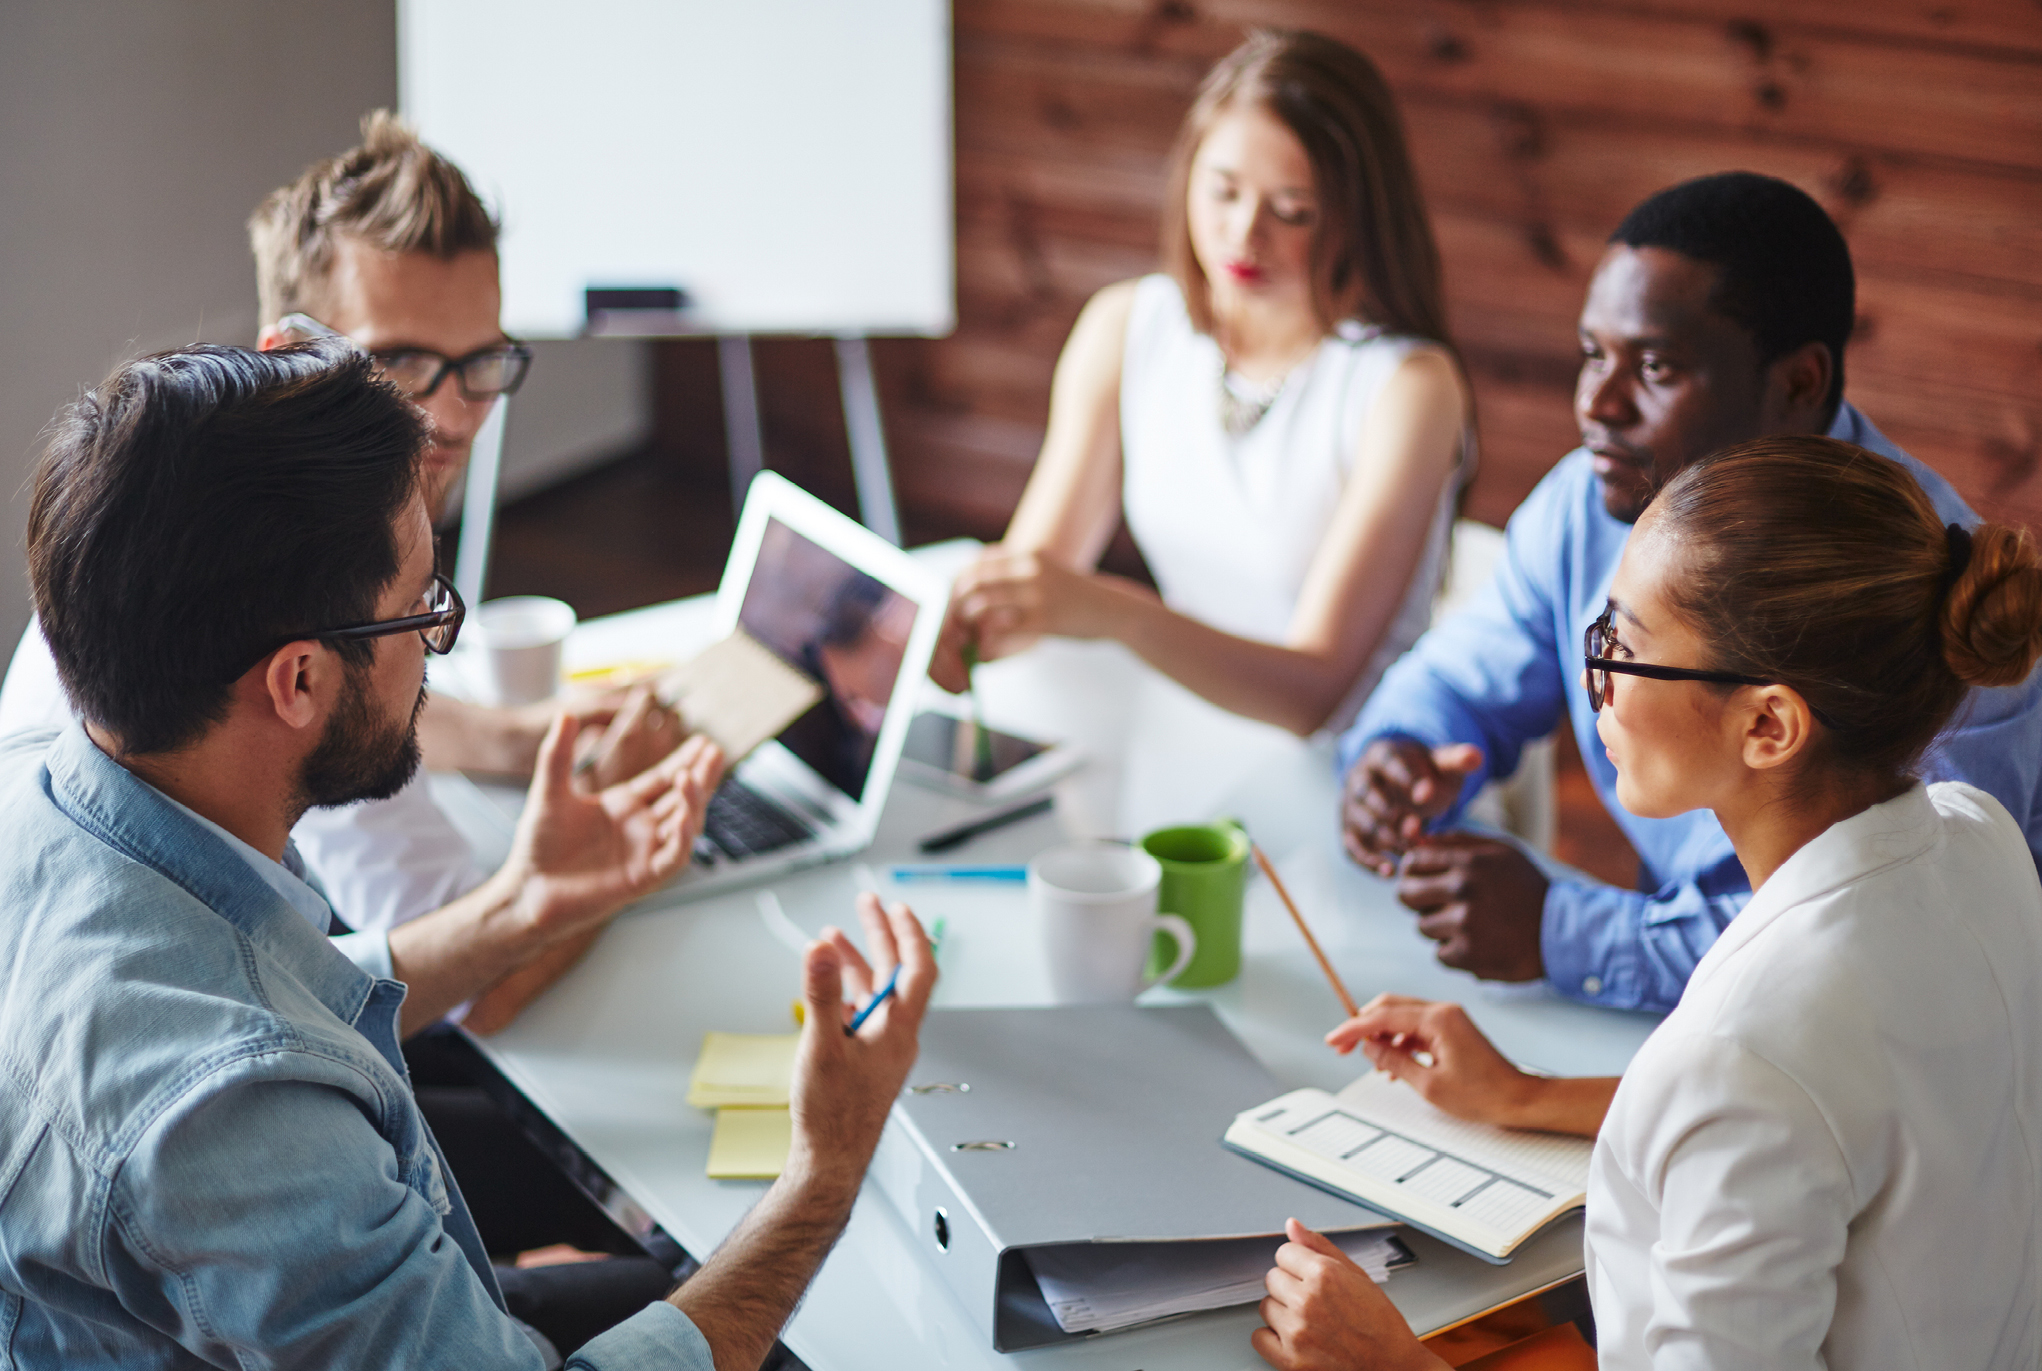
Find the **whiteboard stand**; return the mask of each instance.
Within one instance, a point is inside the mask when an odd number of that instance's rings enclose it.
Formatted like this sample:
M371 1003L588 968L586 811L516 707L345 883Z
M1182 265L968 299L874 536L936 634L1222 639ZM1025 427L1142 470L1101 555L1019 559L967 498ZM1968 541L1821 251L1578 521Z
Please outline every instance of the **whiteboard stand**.
M892 544L901 545L900 520L893 491L877 389L866 336L846 333L835 338L841 400L860 515L863 524ZM734 511L740 515L751 480L765 466L762 433L749 335L719 335L718 358L726 428L727 458Z
M482 602L490 553L501 470L508 397L498 397L472 444L463 497L460 535L456 554L454 584L463 603L473 608Z
M841 334L834 340L850 456L863 524L895 546L902 546L900 522L891 480L877 388L866 337L861 334Z
M728 465L734 516L740 515L752 479L763 469L764 460L762 431L749 335L720 335L717 340L718 359L725 422Z

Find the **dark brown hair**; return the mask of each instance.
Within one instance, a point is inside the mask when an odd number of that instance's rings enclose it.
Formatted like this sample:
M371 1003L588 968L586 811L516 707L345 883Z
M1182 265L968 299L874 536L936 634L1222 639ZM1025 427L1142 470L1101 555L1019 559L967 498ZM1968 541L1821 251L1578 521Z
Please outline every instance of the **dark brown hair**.
M78 714L112 734L124 754L157 754L189 743L225 714L233 682L267 651L296 635L374 619L377 599L400 569L395 519L414 493L425 420L360 351L335 339L263 352L207 344L132 361L57 414L34 478L27 542L34 605L66 693ZM332 646L352 666L371 660L369 645L336 639Z
M1837 727L1824 735L1830 761L1883 778L1907 773L1952 718L1971 686L2007 686L2023 681L2042 650L2042 564L2026 531L1989 523L1966 532L1946 528L1913 476L1900 464L1843 441L1796 434L1746 443L1690 465L1651 502L1652 535L1672 540L1678 569L1670 592L1671 608L1709 644L1711 668L1786 684Z
M1359 318L1397 334L1427 339L1452 349L1445 319L1440 260L1393 97L1376 67L1362 53L1325 36L1305 31L1257 30L1207 75L1178 135L1171 157L1162 225L1162 261L1181 289L1190 318L1202 333L1213 327L1207 281L1191 248L1187 206L1192 162L1211 125L1236 102L1249 101L1270 111L1299 139L1312 168L1320 214L1313 244L1312 288L1315 307L1326 330L1346 318Z
M295 181L269 194L247 222L257 268L260 322L268 326L293 310L319 314L339 238L347 237L388 252L425 252L445 261L470 250L495 250L499 226L458 167L421 142L410 126L386 110L376 110L363 118L361 145L308 167Z

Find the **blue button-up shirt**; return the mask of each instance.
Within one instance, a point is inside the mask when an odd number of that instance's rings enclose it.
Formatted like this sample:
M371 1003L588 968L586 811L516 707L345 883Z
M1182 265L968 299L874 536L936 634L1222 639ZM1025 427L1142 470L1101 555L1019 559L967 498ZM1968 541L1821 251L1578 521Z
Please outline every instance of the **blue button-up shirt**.
M1596 738L1595 717L1580 681L1584 630L1600 614L1631 527L1607 514L1588 452L1579 448L1561 460L1508 521L1506 550L1491 581L1467 608L1436 625L1386 675L1339 747L1343 775L1373 738L1398 734L1434 746L1457 742L1479 745L1486 760L1436 827L1449 826L1484 781L1514 772L1523 746L1570 722L1592 783L1642 859L1639 892L1581 879L1555 879L1543 909L1541 944L1548 979L1563 995L1609 1006L1664 1011L1675 1005L1694 967L1750 896L1748 878L1714 815L1705 809L1668 819L1637 818L1616 800L1616 773ZM2027 834L2031 850L2042 849L2042 671L2020 687L1974 691L1953 730L1923 760L1927 780L1964 779L1998 798ZM1896 447L1847 403L1828 433L1900 462L1917 478L1943 520L1973 527L1979 519L1943 478Z
M105 756L76 724L60 735L15 735L0 750L0 1134L0 1361L31 1368L269 1366L539 1367L540 1355L506 1313L478 1233L411 1094L397 1043L403 986L365 973L208 826ZM711 1368L707 1343L681 1310L660 1302L587 1345L569 1366Z

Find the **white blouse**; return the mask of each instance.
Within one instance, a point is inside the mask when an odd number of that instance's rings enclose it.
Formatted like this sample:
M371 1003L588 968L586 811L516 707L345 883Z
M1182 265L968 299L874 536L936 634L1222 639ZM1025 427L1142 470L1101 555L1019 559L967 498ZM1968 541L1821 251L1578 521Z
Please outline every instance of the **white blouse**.
M1678 1005L1640 1050L1617 1091L1593 1154L1587 1215L1587 1270L1604 1368L2035 1368L2042 1357L2042 1213L2042 884L2021 833L1995 799L1961 782L1913 788L1825 831L1777 870L1702 960Z
M1137 284L1124 347L1120 402L1124 516L1167 605L1237 637L1275 643L1285 641L1307 575L1356 459L1364 426L1384 384L1410 354L1435 345L1347 322L1289 375L1264 417L1239 437L1229 436L1220 421L1218 393L1225 360L1213 338L1195 331L1173 278L1155 274ZM1383 639L1327 726L1338 729L1350 721L1384 670L1423 633L1440 583L1458 494L1467 473L1466 452L1433 511L1423 553Z

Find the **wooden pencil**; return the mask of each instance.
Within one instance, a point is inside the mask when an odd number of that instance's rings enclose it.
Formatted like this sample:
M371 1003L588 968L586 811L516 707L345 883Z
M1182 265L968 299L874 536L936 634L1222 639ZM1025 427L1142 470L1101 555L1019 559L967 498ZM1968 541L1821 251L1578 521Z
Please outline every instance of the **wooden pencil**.
M1298 928L1349 1017L1358 1016L1359 1009L1339 977L1309 928L1269 859L1259 846L1251 843L1251 853L1263 873L1268 879Z

